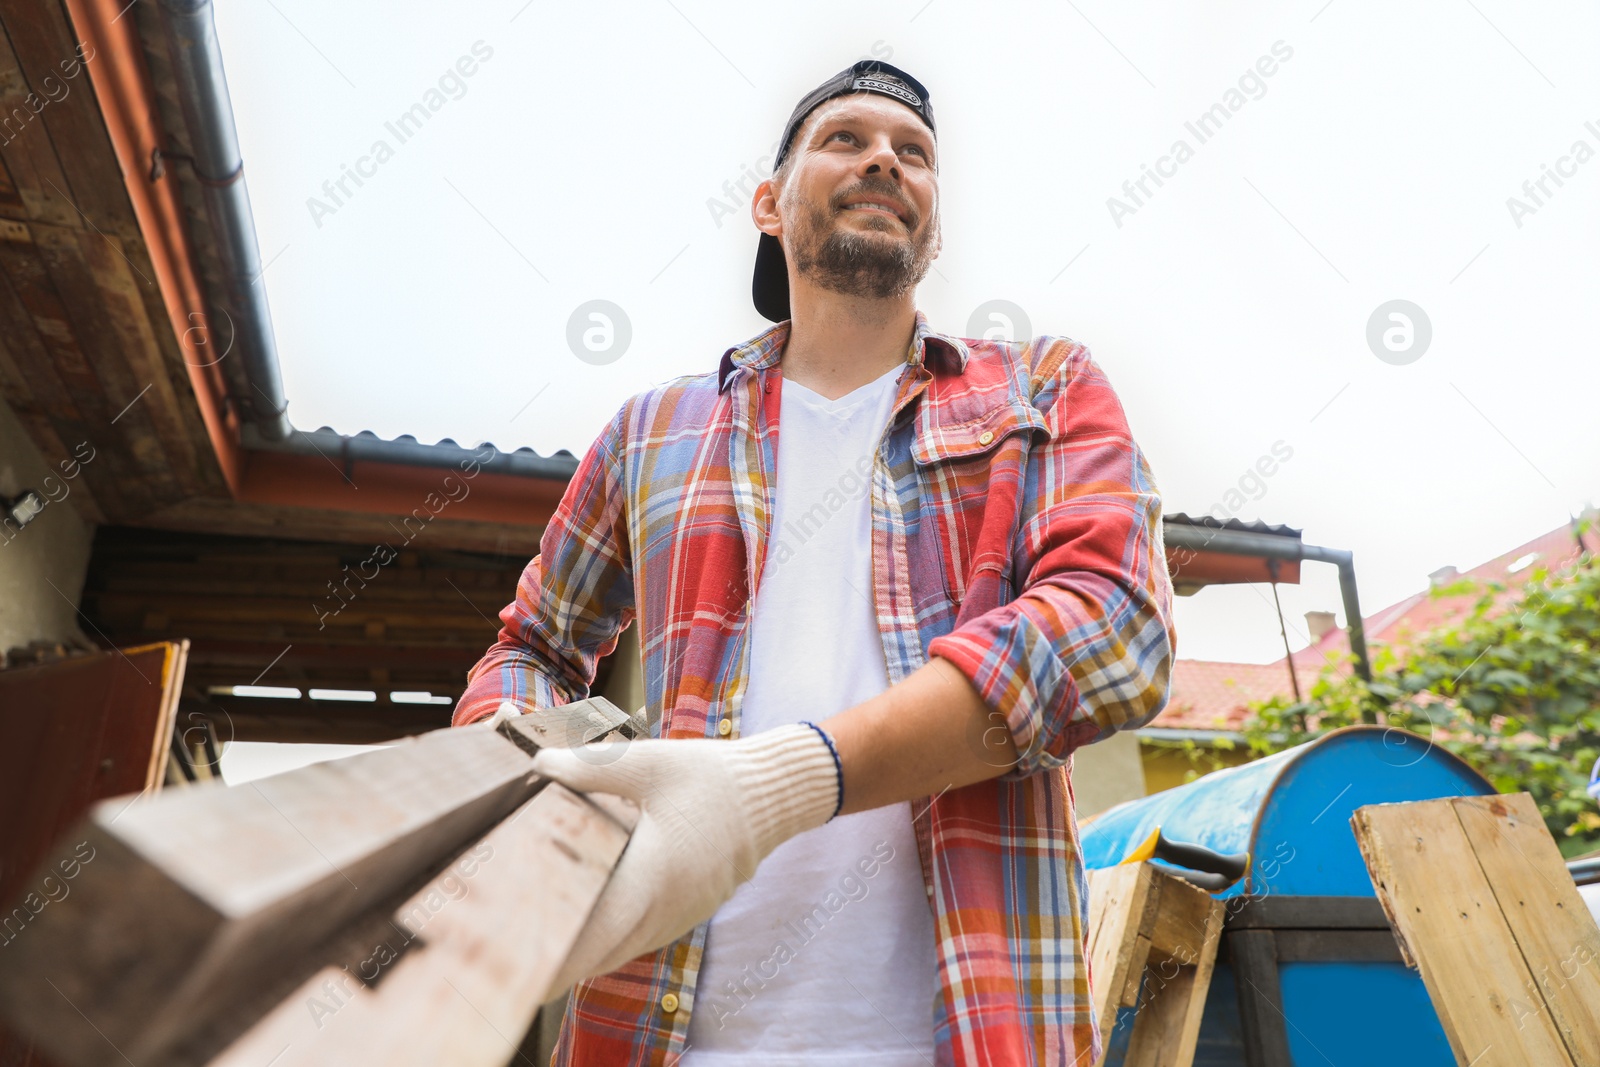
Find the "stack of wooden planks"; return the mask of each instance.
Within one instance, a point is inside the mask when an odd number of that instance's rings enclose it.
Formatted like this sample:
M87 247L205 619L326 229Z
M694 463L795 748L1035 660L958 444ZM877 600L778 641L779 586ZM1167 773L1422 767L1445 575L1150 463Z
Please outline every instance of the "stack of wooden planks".
M436 731L384 749L230 788L218 782L141 799L104 801L64 837L38 875L65 887L0 954L0 1014L63 1063L206 1064L502 1064L510 1060L628 839L637 811L616 798L582 797L531 773L531 754L544 744L576 744L612 730L632 734L632 719L598 698L504 722Z
M1600 1067L1600 931L1587 910L1531 796L1520 794L1461 797L1357 808L1351 820L1363 857L1407 963L1419 970L1459 1065L1477 1067L1521 1065Z

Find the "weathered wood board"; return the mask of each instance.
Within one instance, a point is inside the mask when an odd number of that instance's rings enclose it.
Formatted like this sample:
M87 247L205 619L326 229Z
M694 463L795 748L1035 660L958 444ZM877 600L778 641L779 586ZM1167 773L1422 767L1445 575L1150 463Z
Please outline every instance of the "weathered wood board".
M358 1062L423 1067L447 1063L457 1067L497 1067L510 1061L593 906L625 845L636 811L615 800L612 813L553 783L470 849L442 875L406 902L363 948L359 963L324 966L215 1060L212 1067L340 1067Z
M1522 794L1462 797L1357 808L1351 820L1360 850L1407 962L1420 972L1458 1063L1478 1067L1526 1064L1600 1066L1600 936L1530 795Z

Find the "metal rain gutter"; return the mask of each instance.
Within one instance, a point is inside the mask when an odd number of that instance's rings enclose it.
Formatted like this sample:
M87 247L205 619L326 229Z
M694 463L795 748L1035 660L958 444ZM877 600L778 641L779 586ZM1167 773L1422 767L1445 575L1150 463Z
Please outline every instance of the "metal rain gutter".
M225 273L228 296L238 317L234 324L246 373L253 391L246 408L253 413L252 421L267 441L284 441L292 435L263 279L260 254L210 0L161 0L159 13L170 38L178 93L189 131L192 168L203 187L206 206L214 228ZM170 156L160 152L152 162L152 177L156 176Z
M1261 558L1324 562L1337 565L1343 604L1348 621L1347 630L1351 650L1356 659L1356 671L1363 680L1370 682L1372 678L1358 598L1353 563L1353 554L1349 551L1304 544L1299 538L1236 530L1224 530L1173 523L1164 523L1165 545L1197 551L1208 551Z

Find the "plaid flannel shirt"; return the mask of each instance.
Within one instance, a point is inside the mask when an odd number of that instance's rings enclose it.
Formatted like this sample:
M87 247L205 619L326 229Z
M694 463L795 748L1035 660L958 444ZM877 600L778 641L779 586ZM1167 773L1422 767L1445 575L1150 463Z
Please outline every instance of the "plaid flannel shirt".
M1158 490L1114 391L1083 344L1043 336L1026 343L964 339L933 332L919 310L907 363L871 476L873 591L892 686L937 655L959 667L1010 731L1022 759L1004 775L914 804L914 831L938 941L938 995L931 1019L939 1065L1090 1065L1103 1041L1092 1011L1085 940L1089 905L1069 771L1074 749L1152 720L1166 703L1175 641ZM748 680L750 607L768 548L781 398L779 363L790 328L786 321L725 352L717 373L679 378L628 400L584 457L501 619L501 637L474 668L453 718L457 726L484 718L504 699L550 707L587 697L598 663L636 617L653 736L715 739L726 717L736 738ZM609 1067L674 1064L684 1049L709 922L669 946L575 987L568 1003L554 1062Z

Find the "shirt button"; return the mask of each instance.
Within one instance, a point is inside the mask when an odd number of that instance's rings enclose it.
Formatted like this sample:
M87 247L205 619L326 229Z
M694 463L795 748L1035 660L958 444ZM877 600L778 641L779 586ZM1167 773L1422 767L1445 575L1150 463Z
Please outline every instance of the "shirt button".
M719 721L717 729L719 734L723 736L728 736L732 731L732 723L730 718L724 718Z
M927 897L932 897L934 894L934 888L930 885L926 885L925 888Z
M663 1012L667 1014L672 1014L678 1009L679 1003L678 997L674 994L669 992L662 997L660 1002Z
M978 440L980 445L986 445L992 442L994 435L992 431L987 431L987 430L980 434Z

